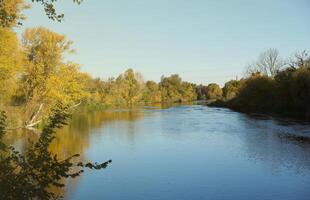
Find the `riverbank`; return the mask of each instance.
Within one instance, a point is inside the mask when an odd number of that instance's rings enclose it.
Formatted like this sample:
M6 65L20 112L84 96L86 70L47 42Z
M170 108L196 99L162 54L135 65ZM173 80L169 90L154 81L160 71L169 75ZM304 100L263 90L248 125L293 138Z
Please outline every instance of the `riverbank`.
M236 102L238 100L233 100L235 99L231 100L218 100L208 103L207 106L211 107L228 108L234 111L252 115L253 114L264 115L272 117L279 119L287 119L301 121L306 122L310 122L310 116L300 115L299 113L293 112L294 113L286 112L284 109L283 112L278 112L274 110L270 109L271 110L258 110L260 109L254 110L252 109L250 110L245 107L239 106L238 105Z

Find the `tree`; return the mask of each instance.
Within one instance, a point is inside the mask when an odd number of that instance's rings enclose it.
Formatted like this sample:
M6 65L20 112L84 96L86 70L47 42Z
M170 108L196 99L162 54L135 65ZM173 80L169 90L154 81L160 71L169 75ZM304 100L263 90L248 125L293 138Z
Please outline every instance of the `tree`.
M297 117L305 119L310 119L310 104L309 106L310 98L310 68L300 67L295 69L289 68L280 72L275 78L277 88L274 92L276 95L275 103L276 105L274 108L276 112L284 114L288 116Z
M233 99L234 98L239 95L240 90L244 85L244 81L242 78L241 80L237 81L239 80L233 80L226 82L224 87L223 88L223 97L227 100Z
M17 34L6 28L0 28L0 95L0 104L5 102L9 103L13 94L14 94L17 88L17 75L20 71L21 67L21 53L19 47Z
M246 112L258 112L271 111L275 105L274 103L275 95L276 88L274 79L270 77L265 76L258 74L252 76L246 80L245 85L240 91L238 96L232 101L232 107L238 110Z
M59 66L63 64L63 57L64 53L68 52L72 52L71 46L72 42L67 40L65 36L51 31L42 27L38 28L28 29L24 32L22 42L23 49L26 56L24 73L22 79L23 90L25 95L26 102L30 101L31 99L35 97L41 100L44 96L46 92L46 81L52 73L54 73L58 70Z
M25 16L21 14L21 11L29 7L25 2L24 0L0 0L0 28L11 28L19 24L21 20L25 19Z
M157 83L153 81L147 81L145 85L143 96L143 100L147 103L156 103L161 102L161 93L159 89L159 87Z
M215 83L212 83L208 85L208 91L206 97L208 99L220 99L222 96L222 90L219 85Z
M264 75L274 77L281 69L284 65L284 64L283 60L279 57L279 53L277 49L268 49L268 50L260 54L260 55L257 61L253 64L251 64L247 67L246 72L249 76L258 72Z
M309 56L307 51L305 50L303 50L303 51L295 53L294 57L293 58L289 58L289 60L288 65L291 66L289 67L293 69L302 68L310 68L310 56Z
M182 82L181 87L181 101L183 102L187 102L192 101L197 99L197 95L196 93L195 86L192 84L188 82Z
M182 80L177 73L168 77L166 77L162 76L159 85L162 95L162 102L176 102L181 101L181 96L180 91Z
M56 106L59 102L66 105L71 106L80 102L83 98L87 96L86 87L88 76L80 72L77 65L69 62L65 62L63 58L65 53L70 53L74 51L71 48L72 41L67 40L65 36L51 31L45 28L39 27L41 28L28 29L23 33L22 45L25 56L23 72L21 76L20 85L21 95L24 99L26 119L25 120L32 122L27 124L37 125L35 124L32 116L39 118L37 113L40 113L41 120L36 120L37 123L48 116L52 108Z
M132 105L140 101L142 97L142 88L138 81L136 77L136 75L132 69L128 69L116 79L116 84L118 85L118 89L121 94L122 97L128 105Z
M208 91L208 87L203 85L199 85L196 87L197 99L200 100L206 100L206 96Z
M88 79L90 79L89 75L85 73L79 72L79 66L73 63L70 63L65 65L61 65L57 71L51 74L47 80L46 85L46 99L50 105L54 105L58 102L62 102L62 104L67 105L73 105L79 102L84 98L88 98L89 94L86 89Z

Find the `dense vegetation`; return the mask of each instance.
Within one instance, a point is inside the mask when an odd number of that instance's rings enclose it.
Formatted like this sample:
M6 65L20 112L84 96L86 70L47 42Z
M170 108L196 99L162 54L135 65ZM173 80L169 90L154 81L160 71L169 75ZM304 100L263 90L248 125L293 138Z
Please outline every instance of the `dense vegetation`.
M17 35L13 30L24 17L20 12L29 6L22 0L0 0L0 189L0 199L59 199L63 197L52 189L64 187L64 179L70 177L74 178L82 173L84 168L97 169L105 168L111 160L100 164L85 163L73 160L80 155L75 154L63 159L50 152L50 146L55 137L55 130L65 124L70 112L78 100L86 96L86 90L82 87L88 75L80 72L77 65L73 63L64 62L63 56L65 52L71 52L70 43L65 37L44 28L27 29L23 35L22 42L18 40ZM6 115L11 115L11 119L17 118L21 119L25 116L29 116L29 120L25 121L15 128L31 128L37 125L45 118L45 125L39 133L39 139L33 143L31 142L26 150L22 152L4 142L3 136L9 131L8 124L11 124ZM57 15L53 5L55 1L33 0L42 4L49 18L60 21L63 15ZM37 112L30 112L36 108ZM16 116L17 112L21 116Z
M87 92L89 92L89 98L86 99L89 103L94 104L99 104L107 106L130 106L138 104L152 103L167 102L176 102L191 101L196 99L195 85L184 81L177 75L172 75L169 77L162 77L159 83L152 81L148 81L144 82L142 75L140 73L136 73L131 69L127 69L124 73L120 75L115 79L111 78L106 81L100 80L99 78L95 79L90 79L88 87Z
M223 88L224 96L212 105L219 106L225 106L239 111L253 113L262 113L278 115L290 117L307 120L310 120L310 59L306 51L297 54L292 58L287 61L280 61L276 50L268 50L260 56L258 64L251 66L249 77L239 80L228 81Z
M8 120L11 128L19 127L30 128L39 125L50 116L51 112L59 103L71 107L82 104L100 105L101 107L114 106L130 106L143 103L166 102L174 102L191 101L196 99L195 85L183 81L178 75L172 75L169 77L162 77L160 83L149 81L144 82L142 75L129 69L116 78L110 78L105 81L98 78L92 78L89 74L81 72L78 64L64 60L66 54L73 53L72 42L63 35L54 32L43 27L25 29L20 41L17 35L13 28L19 25L24 17L20 12L29 6L22 0L0 0L0 11L0 110L5 110L8 115ZM63 18L62 14L57 14L53 6L53 1L36 0L32 2L38 2L43 5L47 15L51 19L59 21ZM79 4L80 1L73 1Z

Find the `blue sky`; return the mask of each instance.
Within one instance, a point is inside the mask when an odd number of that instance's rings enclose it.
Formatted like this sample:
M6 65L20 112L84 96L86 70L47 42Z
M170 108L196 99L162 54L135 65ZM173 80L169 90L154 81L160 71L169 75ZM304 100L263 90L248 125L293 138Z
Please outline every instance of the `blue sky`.
M256 59L259 53L269 48L277 48L283 57L289 56L298 50L310 49L310 0L191 0L115 0L111 1L101 0L86 0L79 6L72 4L70 0L62 0L56 4L59 12L65 14L65 21L61 23L54 22L45 17L43 9L37 4L31 9L26 11L27 19L20 31L28 27L44 26L56 32L64 34L70 39L74 41L74 47L77 52L67 58L82 65L82 71L88 72L95 77L106 78L112 76L116 76L127 68L131 68L142 73L146 79L159 81L161 75L180 74L184 80L204 84L215 82L222 84L227 81L243 74L246 64Z

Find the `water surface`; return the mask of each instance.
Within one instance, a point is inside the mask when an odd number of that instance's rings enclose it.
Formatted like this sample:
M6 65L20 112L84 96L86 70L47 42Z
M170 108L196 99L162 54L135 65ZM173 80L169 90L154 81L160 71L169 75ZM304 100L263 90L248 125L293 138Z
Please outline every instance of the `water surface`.
M65 198L69 200L100 199L127 200L172 200L221 199L256 200L310 200L310 125L287 121L281 121L264 117L250 116L220 108L211 108L201 105L181 105L168 108L145 107L144 109L99 111L95 112L83 112L74 116L70 125L59 132L57 138L52 147L53 151L60 153L64 156L79 152L85 160L97 161L114 160L107 169L98 171L86 171L80 178L70 181L65 193Z

